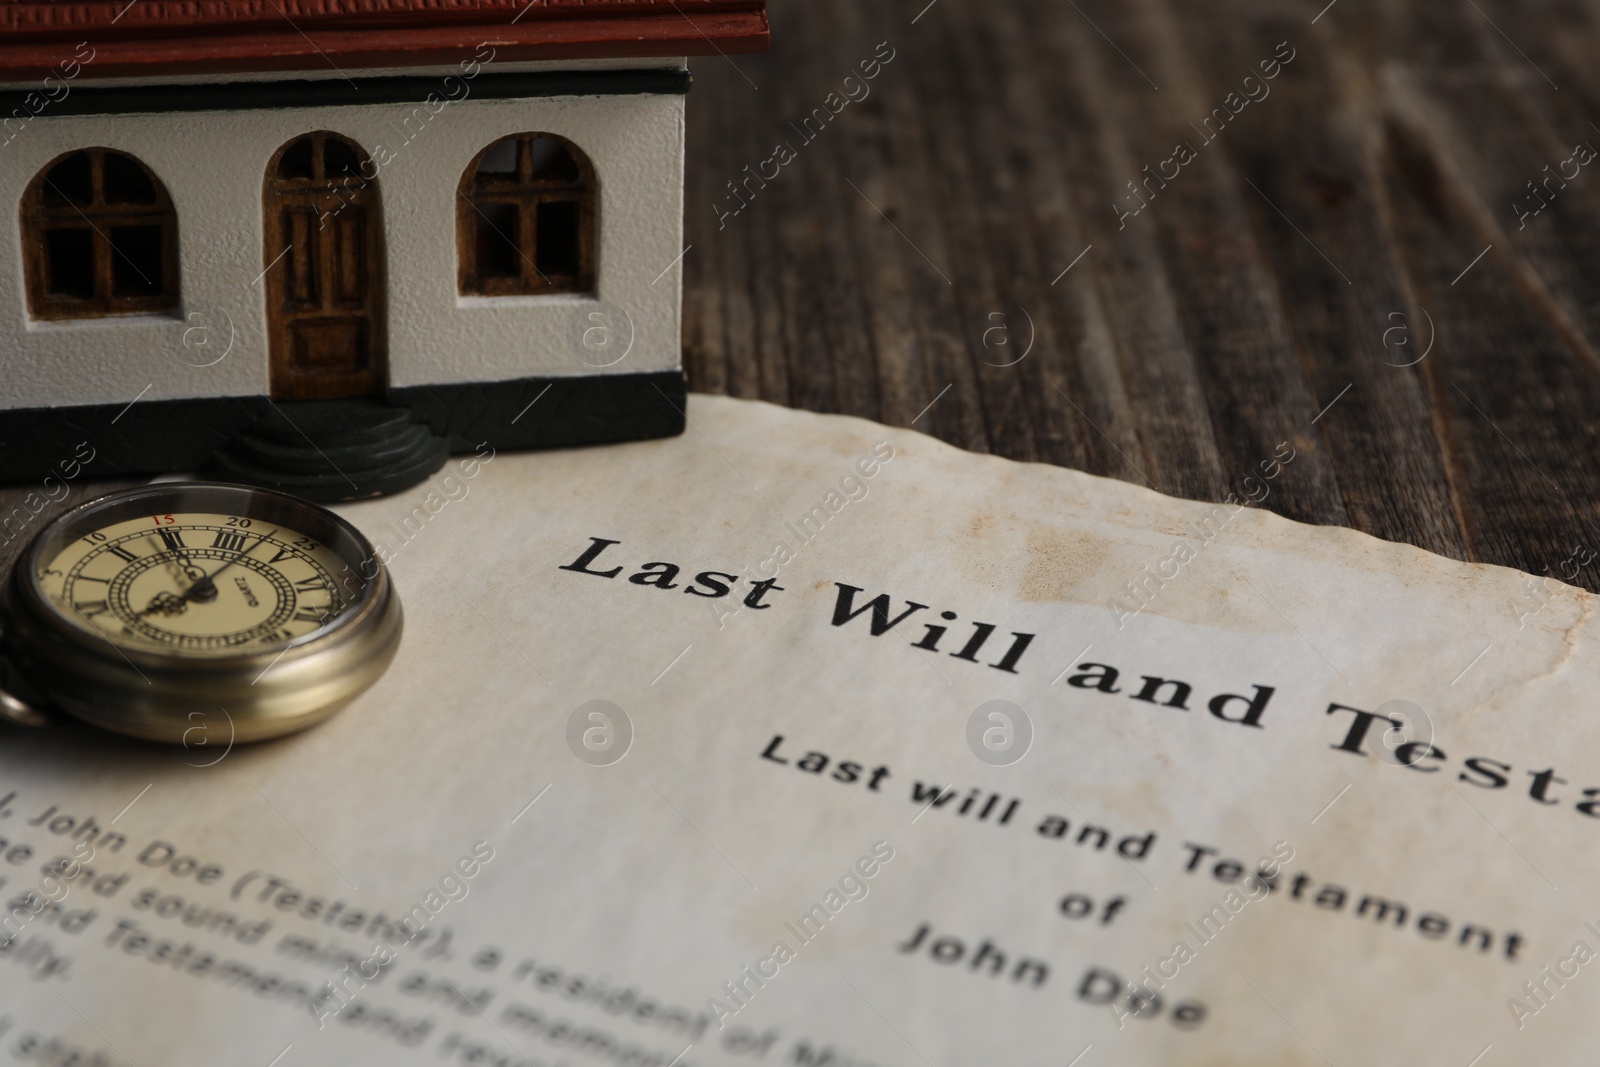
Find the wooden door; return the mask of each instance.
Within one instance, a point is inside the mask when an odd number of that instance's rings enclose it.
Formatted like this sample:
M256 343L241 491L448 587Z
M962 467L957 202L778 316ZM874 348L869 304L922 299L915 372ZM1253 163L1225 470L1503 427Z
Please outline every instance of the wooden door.
M271 396L277 399L302 400L364 396L382 392L386 383L386 348L379 202L375 168L360 147L334 133L316 132L287 143L272 157L264 184L265 249Z

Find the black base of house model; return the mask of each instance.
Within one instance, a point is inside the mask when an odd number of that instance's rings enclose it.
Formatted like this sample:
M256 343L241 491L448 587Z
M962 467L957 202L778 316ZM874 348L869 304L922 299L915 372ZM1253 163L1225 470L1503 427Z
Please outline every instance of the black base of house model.
M322 502L390 494L415 485L442 467L450 452L447 442L415 419L409 410L369 398L278 404L210 456L201 473L218 480L270 487Z
M263 396L137 402L131 405L104 405L0 411L0 482L36 480L58 473L61 460L73 457L83 441L94 449L87 473L95 478L198 470L211 477L284 490L314 501L330 502L384 495L414 486L439 469L449 454L475 451L486 443L497 451L599 444L678 435L685 427L686 384L682 372L670 371L391 388L383 398L276 403Z

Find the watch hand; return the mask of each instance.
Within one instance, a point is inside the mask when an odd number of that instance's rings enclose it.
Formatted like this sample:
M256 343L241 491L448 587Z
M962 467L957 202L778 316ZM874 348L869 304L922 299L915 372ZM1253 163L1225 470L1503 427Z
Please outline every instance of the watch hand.
M278 532L276 528L265 535L260 535L257 541L248 547L237 552L216 570L196 581L184 595L183 599L187 601L198 598L215 589L214 578L236 563L259 545Z
M157 612L168 615L182 614L186 609L189 602L182 596L163 591L152 597L149 607L135 614L139 618Z
M171 548L164 543L157 543L154 534L146 534L144 540L149 541L158 554L170 552L174 558L173 562L177 565L179 571L174 571L170 564L167 568L168 572L180 577L187 583L185 588L190 587L204 576L196 577L194 573L200 570L194 564L187 550Z

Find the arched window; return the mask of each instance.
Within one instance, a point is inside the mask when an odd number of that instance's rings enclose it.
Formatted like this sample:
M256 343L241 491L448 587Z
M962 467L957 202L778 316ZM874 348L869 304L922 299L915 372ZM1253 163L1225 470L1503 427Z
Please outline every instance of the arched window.
M129 155L99 147L71 152L52 161L31 181L22 200L21 215L29 311L35 319L72 319L169 310L178 304L177 219L165 187L146 166Z
M594 287L596 178L592 164L571 142L547 133L522 133L497 140L474 158L461 179L457 206L458 224L459 287L463 294L494 296L588 291Z

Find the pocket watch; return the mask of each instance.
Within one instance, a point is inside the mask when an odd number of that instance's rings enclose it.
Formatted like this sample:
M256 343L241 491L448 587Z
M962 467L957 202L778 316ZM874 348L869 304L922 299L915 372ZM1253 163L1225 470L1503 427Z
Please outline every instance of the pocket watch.
M13 721L42 724L53 708L112 731L157 741L183 743L200 727L217 739L225 718L228 741L264 740L309 727L333 715L375 682L394 657L403 629L399 599L373 547L354 526L329 510L279 491L221 483L173 481L117 492L81 505L53 521L36 536L19 558L4 590L1 648L8 669L0 680L0 712Z

